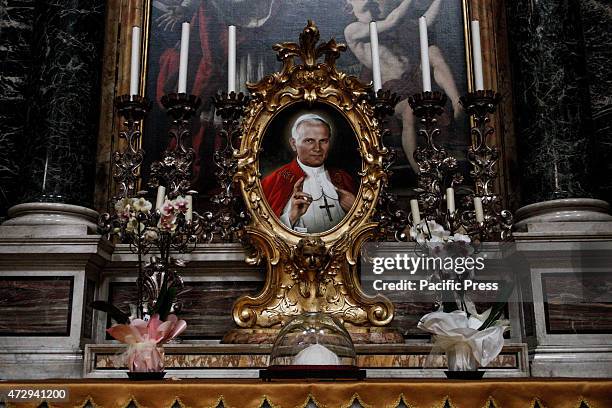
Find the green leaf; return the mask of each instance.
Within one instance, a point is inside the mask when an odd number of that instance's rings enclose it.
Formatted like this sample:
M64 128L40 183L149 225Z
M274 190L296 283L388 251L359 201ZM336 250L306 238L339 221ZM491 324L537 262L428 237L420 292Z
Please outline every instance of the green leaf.
M176 288L172 287L168 289L162 287L154 308L154 312L158 314L161 320L165 320L170 312L173 304L176 298Z
M512 294L515 285L513 281L504 281L500 283L500 289L497 296L496 301L492 307L489 316L478 329L479 331L487 328L495 324L495 322L501 318L504 312L504 309L511 294Z
M93 309L105 312L115 321L120 324L125 324L129 323L129 314L127 314L122 311L115 306L105 301L95 301L90 304Z

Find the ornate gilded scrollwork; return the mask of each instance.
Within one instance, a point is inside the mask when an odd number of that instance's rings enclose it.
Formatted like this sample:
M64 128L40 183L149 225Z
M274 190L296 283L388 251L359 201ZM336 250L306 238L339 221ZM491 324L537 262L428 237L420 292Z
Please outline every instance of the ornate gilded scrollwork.
M381 131L369 93L372 87L336 69L335 62L347 47L332 40L320 43L319 30L311 20L299 37L299 43L285 42L273 47L283 65L280 71L266 76L255 84L246 84L252 95L246 110L240 147L236 154L238 164L234 179L239 184L251 218L246 234L257 249L257 259L267 262L267 277L264 289L259 295L242 297L234 304L233 315L236 324L245 331L273 334L290 318L303 312L326 312L340 318L351 333L379 330L393 319L394 305L382 295L368 296L362 291L357 273L356 256L362 243L374 234L377 223L373 221L377 201L387 176L385 163L389 153L381 141ZM353 206L336 226L323 233L309 234L293 231L280 222L265 197L262 188L259 156L267 127L280 112L299 103L303 104L306 110L315 104L323 104L341 116L353 129L361 158L361 169L358 173L360 184ZM227 335L225 341L239 341L235 332Z

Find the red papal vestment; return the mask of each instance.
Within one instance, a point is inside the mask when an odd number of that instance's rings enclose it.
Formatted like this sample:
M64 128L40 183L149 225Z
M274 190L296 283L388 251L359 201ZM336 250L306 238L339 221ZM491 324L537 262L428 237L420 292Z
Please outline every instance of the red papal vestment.
M306 175L298 163L296 159L276 170L262 179L262 186L264 194L275 215L279 217L291 197L295 183L301 178ZM335 187L349 191L354 195L358 194L352 177L345 171L340 169L330 168L327 171L331 181Z

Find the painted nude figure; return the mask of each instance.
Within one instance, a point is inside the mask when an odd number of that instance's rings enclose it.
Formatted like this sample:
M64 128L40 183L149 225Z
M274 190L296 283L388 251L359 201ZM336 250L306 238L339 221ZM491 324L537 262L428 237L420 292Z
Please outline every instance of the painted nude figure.
M434 22L440 10L442 0L403 0L382 19L382 5L387 2L380 0L346 0L357 20L345 28L345 38L351 50L362 64L368 68L372 69L369 23L376 20L379 37L379 48L383 88L388 88L400 95L401 99L394 112L402 120L402 146L410 164L414 171L418 173L418 167L413 156L416 146L415 118L407 100L408 96L421 91L421 77L418 36L418 17L423 15L427 18L428 26ZM429 57L435 83L446 93L452 103L455 119L460 114L459 93L450 68L437 45L429 45Z

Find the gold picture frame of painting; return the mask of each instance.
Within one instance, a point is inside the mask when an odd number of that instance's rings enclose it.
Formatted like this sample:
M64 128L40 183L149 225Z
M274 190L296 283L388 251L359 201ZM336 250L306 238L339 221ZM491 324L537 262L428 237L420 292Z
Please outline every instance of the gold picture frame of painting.
M265 286L258 296L244 296L236 301L233 308L233 319L240 329L232 331L225 336L225 342L261 342L263 337L272 337L283 324L296 315L309 312L323 312L340 319L355 339L366 341L374 332L378 336L394 317L394 307L391 301L382 295L369 296L362 290L357 271L358 256L362 244L374 235L378 224L372 221L379 195L387 179L383 162L388 152L381 142L381 130L368 96L372 86L338 70L335 63L347 46L332 40L319 43L319 30L310 20L299 37L299 43L286 42L273 46L283 64L280 71L267 76L248 87L252 94L242 126L242 136L239 150L236 154L239 161L235 178L251 216L251 221L246 230L246 235L255 249L251 262L264 262L267 270ZM323 106L334 112L353 129L361 161L361 168L357 173L359 188L352 206L341 221L328 231L313 233L297 232L283 224L273 211L263 192L261 180L260 163L263 141L269 126L286 109L295 108L297 103L305 108ZM404 341L398 333L394 340Z

